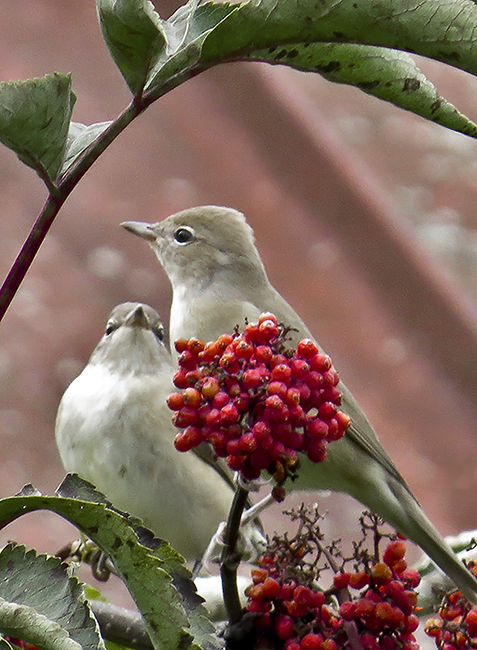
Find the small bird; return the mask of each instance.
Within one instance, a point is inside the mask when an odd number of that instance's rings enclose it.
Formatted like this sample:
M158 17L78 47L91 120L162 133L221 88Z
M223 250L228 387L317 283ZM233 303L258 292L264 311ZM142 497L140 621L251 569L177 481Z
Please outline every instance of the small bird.
M291 332L293 345L304 337L313 338L309 330L293 309L271 285L254 242L253 232L242 213L226 207L202 206L179 212L158 223L126 222L122 224L127 230L147 240L156 254L170 280L173 290L170 325L170 340L197 337L207 342L225 332L233 333L235 325L243 327L245 320L256 322L261 312L273 312L281 323L296 330ZM341 381L338 386L342 394L341 409L351 417L351 424L343 438L330 444L326 461L317 465L302 457L299 478L290 487L301 490L329 490L347 493L375 512L404 535L417 543L472 601L477 602L477 581L464 566L425 515L399 472L379 441L373 428L346 386Z
M210 465L193 453L181 454L174 448L173 439L177 431L171 421L171 413L166 403L167 396L173 391L172 379L175 369L170 355L163 342L163 328L158 314L146 304L128 302L115 307L108 320L105 332L83 371L68 387L61 400L56 420L56 440L65 470L77 473L94 484L118 507L138 517L160 537L168 541L189 560L196 560L202 555L221 521L226 520L233 496L232 486Z

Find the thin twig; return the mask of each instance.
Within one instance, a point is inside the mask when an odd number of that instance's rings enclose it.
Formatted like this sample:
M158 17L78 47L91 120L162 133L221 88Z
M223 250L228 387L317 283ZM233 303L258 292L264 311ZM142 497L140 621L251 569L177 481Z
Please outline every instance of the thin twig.
M243 513L241 520L241 525L242 527L249 523L259 515L266 509L271 505L277 503L277 502L271 493L249 508Z
M101 154L138 114L138 108L131 104L101 135L84 153L59 183L54 194L50 194L41 212L23 245L0 290L0 322L5 314L27 273L60 209L77 184Z
M240 562L240 557L237 551L237 545L242 514L245 508L249 494L247 490L239 485L236 490L230 511L224 536L224 547L221 559L221 567L220 571L222 580L222 587L224 602L228 618L230 624L234 624L240 620L242 610L237 586L237 569Z
M106 149L134 119L144 112L152 103L185 81L195 76L206 69L210 66L195 66L177 73L160 86L151 91L133 99L131 103L111 125L88 147L68 170L55 184L42 176L50 192L42 210L23 245L4 282L0 289L0 323L3 318L34 260L44 240L60 209L78 183L98 158Z
M66 199L68 195L59 195L49 197L20 251L5 280L0 290L0 321L1 321L11 303L32 263L54 220L60 208Z
M140 612L113 605L102 601L92 600L89 605L99 624L102 635L105 639L137 650L152 650L153 646L142 618Z
M363 650L363 645L359 636L357 626L355 621L343 621L343 626L349 642L351 650ZM320 544L321 549L332 570L335 574L339 573L339 567L331 554L326 547ZM348 588L336 590L336 596L340 605L352 599Z

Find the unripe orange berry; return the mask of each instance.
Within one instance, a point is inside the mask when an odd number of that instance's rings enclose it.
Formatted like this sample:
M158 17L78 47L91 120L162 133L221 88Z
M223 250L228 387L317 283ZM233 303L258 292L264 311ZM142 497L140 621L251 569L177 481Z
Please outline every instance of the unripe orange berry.
M374 565L371 569L371 576L376 583L376 584L381 585L388 583L392 578L392 571L387 565L381 562Z
M205 343L201 340L197 338L191 338L188 342L188 349L193 353L197 355L204 350L205 346Z
M180 353L188 349L188 339L177 339L179 340L175 341L174 346L177 352Z

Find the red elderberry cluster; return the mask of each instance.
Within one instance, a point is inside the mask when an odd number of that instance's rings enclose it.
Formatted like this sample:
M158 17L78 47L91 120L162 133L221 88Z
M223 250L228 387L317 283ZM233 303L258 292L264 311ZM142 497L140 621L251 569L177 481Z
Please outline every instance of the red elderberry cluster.
M419 646L413 634L419 623L415 612L417 601L417 596L414 590L421 580L418 571L408 569L404 558L406 549L403 540L390 541L386 548L381 562L374 563L368 571L335 576L335 586L342 588L348 582L348 586L353 589L360 589L365 586L369 587L356 599L341 604L340 613L344 621L354 621L357 625L364 650L396 650L400 649L417 650Z
M363 570L352 573L342 572L334 576L334 591L342 593L348 588L349 600L340 599L341 604L338 610L326 603L326 595L311 584L302 585L286 576L286 572L278 567L273 556L266 556L260 560L260 567L252 570L253 583L246 591L249 601L247 610L260 615L255 624L258 633L274 636L286 650L339 650L350 647L346 626L352 620L363 650L418 650L418 645L413 633L418 628L418 620L415 613L417 597L414 591L420 580L418 572L408 569L404 559L405 547L403 541L389 542L382 560Z
M463 595L460 591L455 590L446 595L438 612L439 618L431 619L426 622L425 631L428 636L433 637L438 648L444 650L465 650L477 647L477 610ZM477 567L471 566L471 570L475 575L477 572Z
M179 368L174 377L174 385L183 392L170 394L167 405L174 411L173 421L176 427L183 429L175 438L175 446L180 451L187 451L205 441L211 443L217 456L226 457L231 470L240 471L246 480L258 479L262 470L269 470L280 484L297 464L299 452L304 452L312 462L325 461L328 444L342 437L349 425L349 417L340 410L341 394L338 388L339 378L328 356L320 352L314 342L309 339L300 340L296 349L287 349L284 342L285 334L274 315L267 313L260 316L258 323L246 325L243 335L236 331L233 335L223 334L216 341L205 344L197 339L176 341Z

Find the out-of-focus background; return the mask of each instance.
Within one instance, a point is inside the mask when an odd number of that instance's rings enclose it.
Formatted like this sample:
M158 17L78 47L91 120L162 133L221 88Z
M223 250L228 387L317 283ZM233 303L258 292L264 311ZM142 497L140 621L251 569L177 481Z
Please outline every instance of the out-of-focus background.
M73 193L62 210L21 289L0 327L0 496L12 495L28 482L49 494L64 476L54 442L54 415L64 388L79 373L101 335L111 307L128 299L150 302L167 320L170 297L169 283L146 244L118 227L121 220L157 221L178 210L205 203L233 206L244 211L255 230L258 246L272 282L305 319L375 425L384 444L431 519L445 535L477 526L474 498L477 485L477 143L354 90L329 83L318 76L259 64L229 64L198 76L156 103L110 147ZM39 0L7 4L0 22L0 80L18 80L58 71L71 72L78 99L72 119L88 124L114 118L129 103L129 93L100 36L93 1ZM0 147L0 274L4 278L47 195L41 181L7 149ZM12 538L44 551L55 552L74 532L55 516L32 515L1 533L1 541ZM472 118L477 120L477 80L463 73L424 59L420 65L442 93ZM332 496L322 502L334 513L328 526L347 529L349 513L361 511L348 498ZM174 6L155 4L165 18ZM272 528L278 505L267 521Z

